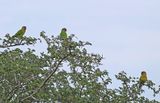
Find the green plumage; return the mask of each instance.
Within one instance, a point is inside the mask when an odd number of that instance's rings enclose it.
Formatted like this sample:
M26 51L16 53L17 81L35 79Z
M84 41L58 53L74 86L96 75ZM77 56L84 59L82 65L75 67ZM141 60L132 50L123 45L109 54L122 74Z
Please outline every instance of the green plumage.
M24 35L26 31L26 26L22 26L22 28L12 37L16 37L20 39L23 38Z
M139 81L139 88L141 88L147 80L147 75L145 71L142 71L141 74Z
M63 39L67 39L67 32L66 34L67 29L66 28L62 28L60 35L60 38Z

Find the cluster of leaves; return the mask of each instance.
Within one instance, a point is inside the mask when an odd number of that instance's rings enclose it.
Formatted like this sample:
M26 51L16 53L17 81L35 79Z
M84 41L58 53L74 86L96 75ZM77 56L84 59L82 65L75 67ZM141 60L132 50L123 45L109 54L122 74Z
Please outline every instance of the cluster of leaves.
M12 35L11 37L10 34L6 34L4 39L0 38L1 42L2 40L2 45L1 43L0 48L4 48L18 46L22 45L20 46L25 45L31 45L35 44L38 39L32 37L28 37L24 36L22 39L16 38L15 39Z
M7 103L20 103L18 102L27 103L38 103L36 102L44 103L53 102L58 99L60 99L62 103L129 103L133 102L146 103L160 103L160 102L146 98L141 95L144 91L138 87L138 83L136 78L128 77L125 72L121 72L116 75L117 80L121 80L122 84L119 88L112 89L107 86L112 83L111 79L108 75L108 72L99 68L101 64L102 56L98 54L88 53L86 47L92 44L88 42L78 41L74 41L74 35L70 35L66 40L62 40L59 36L55 37L46 37L45 32L41 32L40 35L42 39L46 41L47 47L47 53L42 52L41 55L37 55L34 50L28 49L26 52L18 48L18 47L23 45L33 45L37 42L38 38L28 37L25 36L21 39L17 39L7 34L4 39L0 39L2 44L0 44L0 48L2 48L2 51L0 51L0 102ZM152 81L148 81L145 85L146 86L153 91L154 96L159 93L160 89L156 90L155 85ZM17 47L16 49L11 48L13 47Z

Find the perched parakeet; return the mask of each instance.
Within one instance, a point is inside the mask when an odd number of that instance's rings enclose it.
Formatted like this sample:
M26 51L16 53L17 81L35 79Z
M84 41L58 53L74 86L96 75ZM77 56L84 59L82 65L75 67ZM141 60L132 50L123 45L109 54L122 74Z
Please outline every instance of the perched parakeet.
M67 32L66 34L67 30L66 28L62 28L60 35L60 38L63 39L67 39Z
M26 26L22 26L22 28L12 37L16 37L20 39L23 37L26 31Z
M141 74L139 81L139 88L143 87L142 86L143 84L144 86L144 84L147 80L147 73L144 71L142 71Z

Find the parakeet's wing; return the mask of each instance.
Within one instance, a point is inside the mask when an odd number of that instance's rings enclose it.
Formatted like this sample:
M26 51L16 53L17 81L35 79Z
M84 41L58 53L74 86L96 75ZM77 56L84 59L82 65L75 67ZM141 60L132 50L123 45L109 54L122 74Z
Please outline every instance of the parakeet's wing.
M20 38L22 38L25 33L25 30L24 29L20 29L15 35L15 37Z
M143 75L142 75L139 80L139 88L141 88L147 80L147 77Z
M22 30L21 29L14 35L17 37L21 35L22 34Z
M62 39L66 39L67 37L67 33L63 31L61 31L60 36Z

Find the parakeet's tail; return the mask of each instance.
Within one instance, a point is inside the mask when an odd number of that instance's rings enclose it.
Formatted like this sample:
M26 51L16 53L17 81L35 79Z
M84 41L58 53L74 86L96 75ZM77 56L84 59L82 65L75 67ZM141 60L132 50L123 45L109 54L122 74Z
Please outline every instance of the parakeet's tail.
M140 81L139 84L139 88L143 88L142 87L144 84L144 82Z
M13 35L12 38L16 39L17 37L17 35Z
M140 82L139 84L139 89L143 88L142 87L142 84Z

